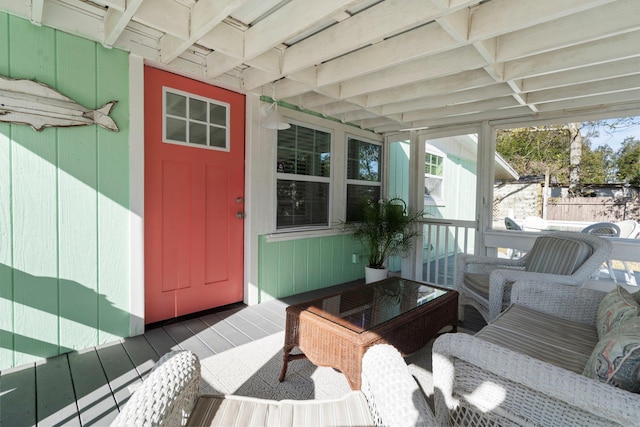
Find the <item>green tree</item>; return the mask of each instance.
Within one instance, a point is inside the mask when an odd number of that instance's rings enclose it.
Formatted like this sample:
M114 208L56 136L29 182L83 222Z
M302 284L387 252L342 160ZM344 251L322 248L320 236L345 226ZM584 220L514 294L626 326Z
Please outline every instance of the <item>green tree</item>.
M625 181L633 185L640 186L640 140L638 140L633 137L626 137L622 143L621 147L616 154L617 154L616 164L617 170L617 177L619 181Z
M610 178L609 171L610 170L607 166L606 150L601 147L597 147L599 148L593 151L589 150L587 151L583 150L583 154L581 160L580 170L581 182L585 184L600 184L612 181ZM612 153L613 151L610 147L606 146Z
M629 117L603 121L595 121L503 130L498 132L497 141L497 151L521 176L550 174L552 181L563 184L571 184L579 194L581 185L608 183L626 179L629 183L639 174L637 144L628 141L626 151L624 146L618 152L614 152L608 145L601 145L592 151L590 142L602 132L612 135L617 132L638 125L640 117ZM620 162L618 156L626 155L624 161ZM570 174L573 170L573 176L570 180ZM574 157L570 156L573 148Z
M533 175L543 175L547 171L560 182L568 182L569 172L569 149L571 138L571 132L563 125L553 125L527 128L518 128L498 131L496 151L522 176Z

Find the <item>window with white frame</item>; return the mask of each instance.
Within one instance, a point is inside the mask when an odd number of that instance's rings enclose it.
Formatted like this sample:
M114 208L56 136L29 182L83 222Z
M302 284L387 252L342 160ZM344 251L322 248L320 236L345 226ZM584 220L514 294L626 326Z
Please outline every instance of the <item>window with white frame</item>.
M276 188L277 202L276 228L280 230L286 229L328 226L331 188L331 162L332 134L328 131L301 125L292 124L290 128L278 131L277 142Z
M219 150L229 151L229 104L165 87L163 87L163 142L182 145Z
M425 205L441 205L444 201L444 187L443 183L444 173L444 156L427 151L425 153L424 194L424 201Z
M359 207L368 201L379 201L381 194L381 186L382 178L381 170L382 148L380 144L349 137L347 144L347 177L346 222L354 222L360 220Z

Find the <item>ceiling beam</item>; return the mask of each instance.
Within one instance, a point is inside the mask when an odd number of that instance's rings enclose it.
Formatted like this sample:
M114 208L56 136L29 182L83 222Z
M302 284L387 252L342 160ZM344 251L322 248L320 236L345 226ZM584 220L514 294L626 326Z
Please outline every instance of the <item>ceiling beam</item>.
M499 36L496 60L502 62L579 44L626 32L640 29L640 10L637 0L624 0L557 19L528 28ZM556 31L559 27L563 28L562 32Z
M640 90L634 89L633 90L590 96L554 102L544 103L538 106L540 112L548 112L561 111L565 113L572 110L579 110L588 107L598 107L608 106L617 103L637 102L640 97Z
M245 58L252 58L281 43L301 32L313 27L319 22L348 8L356 0L324 0L320 1L298 0L292 0L274 13L268 16L250 28L245 33Z
M341 22L292 46L285 51L283 59L283 74L294 72L326 61L384 39L433 20L441 11L431 3L423 0L387 0L361 12L348 19Z
M222 22L201 38L199 39L198 43L203 46L234 58L244 61L244 36L243 31L224 22Z
M30 18L31 22L38 26L42 24L43 11L44 7L44 0L31 0L31 14Z
M120 11L114 8L109 8L106 13L103 20L104 24L104 38L103 45L107 47L113 47L115 43L131 20L139 8L143 1L144 0L130 0L127 5L125 11Z
M162 39L160 56L163 63L169 63L220 23L247 0L200 0L193 5L190 12L189 33L188 37L184 39L172 35L167 36L175 40L166 40L167 35Z
M639 100L640 98L640 74L612 79L579 84L534 92L527 95L527 102L536 104L555 101L564 100L609 93L626 91L636 89Z
M504 76L506 80L522 79L539 75L580 68L592 65L640 56L640 31L636 31L579 45L512 61L506 62Z
M410 101L388 104L382 106L382 113L383 115L443 107L489 99L505 96L512 94L512 90L510 86L505 83L496 83L496 84L468 90L415 99Z
M409 112L403 114L403 122L412 122L421 120L427 117L434 118L473 113L510 107L514 107L519 105L510 95L492 99L438 108L418 110Z
M441 53L400 65L392 67L361 77L343 82L341 86L341 98L347 98L367 93L373 90L387 89L402 85L458 73L461 70L479 68L486 65L486 61L471 47L467 46Z
M242 64L242 60L240 59L229 56L216 51L214 51L206 56L206 76L210 78L214 78Z
M535 117L536 115L532 113L530 109L524 106L520 106L516 107L508 108L482 112L448 116L437 118L428 118L421 120L416 120L410 124L410 128L419 128L436 127L469 123L477 123L489 120L496 120L523 117Z
M465 8L456 12L436 18L437 23L458 42L464 42L468 40L469 30L470 8Z
M595 81L628 75L640 74L640 57L636 57L628 59L600 64L593 65L587 68L581 69L577 72L570 70L528 78L522 80L522 88L523 92L531 92L548 89Z
M495 81L481 68L473 70L466 71L455 74L416 83L409 84L383 90L370 92L366 96L366 106L371 106L388 104L405 101L442 94L448 94L456 91L476 88L495 83Z
M452 49L456 46L455 40L435 22L364 48L352 53L327 62L317 66L317 87L361 76L372 72Z
M564 0L560 2L556 0L522 0L518 1L506 0L493 0L472 8L469 18L469 33L468 40L473 41L498 36L505 33L544 23L550 20L561 18L585 10L605 4L610 3L615 0Z
M189 17L190 13L190 9L183 5L172 0L155 0L151 1L145 1L141 4L136 13L134 19L139 22L163 33L167 36L173 36L182 39L188 38L189 34L190 21Z

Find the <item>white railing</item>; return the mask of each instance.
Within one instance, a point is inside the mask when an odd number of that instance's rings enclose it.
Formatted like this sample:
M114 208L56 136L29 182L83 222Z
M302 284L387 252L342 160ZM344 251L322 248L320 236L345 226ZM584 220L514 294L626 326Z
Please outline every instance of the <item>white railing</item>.
M469 221L431 219L422 220L423 230L419 245L422 242L422 251L417 252L418 277L427 282L450 288L454 287L455 263L458 255L462 253L473 253L475 241L475 221Z
M417 251L417 267L416 276L420 280L446 287L454 287L455 263L459 254L473 254L476 234L474 221L465 221L430 219L422 220L423 234L419 240L418 247L422 246L422 251ZM632 291L638 288L634 286L640 285L640 239L609 238L613 244L612 260L619 261L625 266L630 266L632 275L626 274L625 269L617 263L613 264L616 271L617 283L628 286ZM527 232L495 229L486 231L484 235L487 256L507 256L508 249L516 249L525 252L531 249L536 238L540 236L541 232ZM616 283L609 276L604 267L598 277L587 282L585 286L592 288L607 290L612 289Z
M611 261L619 261L622 266L614 267L618 284L630 286L634 287L640 284L640 273L638 269L640 268L640 239L610 238L606 238L612 241L613 249L611 256ZM506 230L494 230L485 231L485 242L488 256L500 256L501 249L517 249L523 251L531 249L536 238L540 236L541 232L529 232ZM616 283L610 278L606 269L603 269L596 279L587 282L586 286L597 289L607 290L613 288ZM625 268L630 265L631 275L627 274Z

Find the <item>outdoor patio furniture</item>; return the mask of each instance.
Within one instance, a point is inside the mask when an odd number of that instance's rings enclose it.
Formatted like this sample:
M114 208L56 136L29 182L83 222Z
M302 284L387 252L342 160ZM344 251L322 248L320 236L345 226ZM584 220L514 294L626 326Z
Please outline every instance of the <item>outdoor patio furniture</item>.
M536 232L548 229L548 224L546 220L542 218L534 216L529 216L524 219L522 226L522 231L532 231Z
M589 225L580 231L583 233L587 233L597 235L603 237L620 237L620 228L616 224L609 222L600 222ZM617 279L613 267L612 260L608 260L605 261L609 275L613 282L617 284Z
M634 220L626 220L614 223L619 227L620 231L620 238L633 239L637 239L640 234L640 223ZM633 271L630 267L628 261L623 261L624 266L626 275L626 283L632 285L637 286L635 275Z
M522 229L514 219L505 216L504 220L506 229L509 230L519 231L523 231ZM519 258L523 256L523 252L518 249L509 248L506 255L510 258Z
M637 374L640 357L640 326L638 294L631 296L620 287L610 293L559 284L528 282L516 282L513 286L512 305L498 318L475 335L461 334L445 334L436 340L433 347L434 412L439 425L488 426L492 425L565 426L640 426L640 398Z
M511 230L522 231L522 229L515 220L511 219L513 218L505 217L504 219L506 230Z
M227 396L199 395L200 378L200 365L198 357L187 351L174 351L163 356L139 388L134 393L113 422L111 426L178 426L182 425L213 426L276 426L311 425L326 426L335 425L436 426L435 421L421 390L398 351L390 345L376 345L368 350L363 358L362 391L353 391L337 400L312 400L300 401L292 400L274 401L242 396Z
M352 390L358 390L361 386L363 356L369 347L383 343L391 344L403 354L411 354L423 347L444 328L451 326L454 333L458 323L458 292L392 276L387 279L290 306L286 310L287 315L283 353L283 366L279 380L284 381L289 361L307 357L315 365L334 367L344 374ZM302 353L290 354L296 346Z
M459 292L459 305L470 305L477 309L487 322L492 320L509 305L511 283L520 280L531 280L555 282L571 285L582 285L601 264L607 260L612 250L612 244L605 239L591 234L571 232L555 232L541 235L537 238L532 249L520 259L510 259L469 255L459 255L456 266L456 287Z

